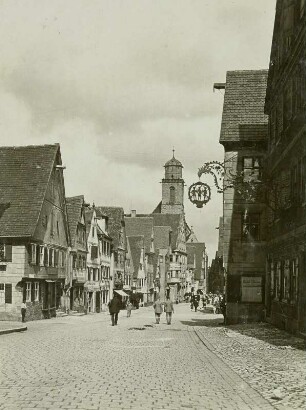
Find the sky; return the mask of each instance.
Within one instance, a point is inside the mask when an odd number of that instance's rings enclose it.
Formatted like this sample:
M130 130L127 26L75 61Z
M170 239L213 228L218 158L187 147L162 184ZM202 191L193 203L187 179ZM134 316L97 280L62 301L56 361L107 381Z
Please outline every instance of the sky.
M151 213L161 199L161 182L164 172L163 164L172 157L172 148L184 167L186 221L193 227L198 239L206 243L210 261L217 249L218 232L216 228L222 212L222 196L212 189L212 200L200 210L189 202L187 196L188 186L198 181L197 170L207 161L223 159L223 148L219 143L223 101L223 91L213 91L214 82L225 82L227 70L268 69L276 0L28 0L0 0L0 51L0 142L1 146L60 143L63 162L66 167L64 172L66 196L84 195L87 202L102 205L122 206L127 213L134 208L139 213ZM213 185L212 179L204 178L203 182Z

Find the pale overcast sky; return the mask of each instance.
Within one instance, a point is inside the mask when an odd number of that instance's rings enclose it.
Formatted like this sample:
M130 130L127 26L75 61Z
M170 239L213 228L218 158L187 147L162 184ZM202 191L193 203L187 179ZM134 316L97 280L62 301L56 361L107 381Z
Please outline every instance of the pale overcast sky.
M223 99L222 92L213 92L213 82L224 82L227 70L268 68L276 0L50 0L0 0L0 50L0 145L18 145L60 143L65 170L66 196L84 194L88 202L103 205L120 205L128 212L134 208L140 213L151 212L161 199L161 180L164 172L163 165L172 155L173 145L177 158L184 164L184 177L187 186L197 181L197 170L203 163L214 159L222 160L223 148L218 144L220 130ZM201 211L188 202L186 186L185 205L186 219L194 228L199 240L207 242L210 261L216 251L218 233L215 229L222 211L222 196L213 191L213 199Z

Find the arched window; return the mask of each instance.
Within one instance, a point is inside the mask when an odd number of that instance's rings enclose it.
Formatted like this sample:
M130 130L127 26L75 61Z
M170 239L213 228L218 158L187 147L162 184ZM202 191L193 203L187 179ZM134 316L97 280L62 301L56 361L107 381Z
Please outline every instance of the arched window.
M175 189L172 185L170 188L170 204L175 204Z

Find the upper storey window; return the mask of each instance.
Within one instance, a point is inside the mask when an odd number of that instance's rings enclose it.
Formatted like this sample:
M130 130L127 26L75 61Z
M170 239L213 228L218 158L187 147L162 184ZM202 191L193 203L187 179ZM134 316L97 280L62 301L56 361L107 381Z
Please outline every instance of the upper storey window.
M258 181L260 180L261 176L262 169L261 158L259 157L244 157L243 160L243 178L245 182Z
M175 204L175 187L171 186L170 189L170 201L169 201L171 205Z

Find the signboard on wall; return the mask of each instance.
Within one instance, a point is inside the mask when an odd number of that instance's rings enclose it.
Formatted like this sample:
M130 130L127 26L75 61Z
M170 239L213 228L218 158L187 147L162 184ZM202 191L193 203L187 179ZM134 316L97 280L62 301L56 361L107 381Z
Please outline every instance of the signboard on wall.
M253 302L262 303L262 297L263 299L262 290L262 277L260 276L242 276L241 279L241 301L244 302Z

